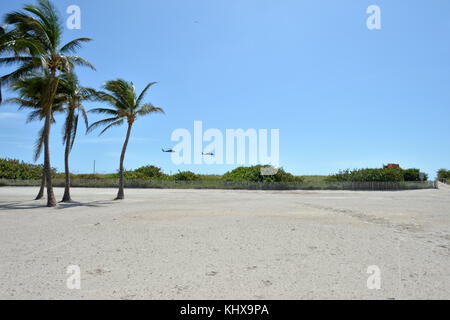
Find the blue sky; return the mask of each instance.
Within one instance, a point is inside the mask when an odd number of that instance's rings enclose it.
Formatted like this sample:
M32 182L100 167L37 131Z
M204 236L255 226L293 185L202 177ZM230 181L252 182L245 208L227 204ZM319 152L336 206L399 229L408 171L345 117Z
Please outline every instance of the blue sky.
M65 30L65 41L81 36L95 39L78 53L96 65L97 71L77 69L82 85L99 88L103 81L120 77L134 82L139 92L149 81L159 81L147 94L148 101L165 109L167 115L156 115L140 119L134 126L124 166L130 170L146 164L161 166L166 173L184 170L206 173L222 173L235 166L225 165L173 165L169 155L161 152L161 147L173 147L170 136L177 127L193 130L193 121L202 120L204 129L280 129L280 165L294 174L330 174L346 168L379 167L385 163L398 163L403 167L417 167L433 176L440 167L450 168L450 127L448 123L450 116L450 2L446 0L423 1L407 0L388 1L374 0L314 0L308 1L224 0L131 0L127 1L97 0L54 1L64 20L69 16L65 10L74 3L81 8L81 30ZM87 136L80 130L71 157L71 168L74 173L92 172L92 164L96 159L98 172L114 172L117 168L126 126L111 130L99 138L95 132ZM16 158L31 162L33 145L40 123L25 124L26 113L19 113L14 105L1 105L0 110L0 157ZM59 116L51 134L52 166L63 170L63 151L61 131L63 117ZM373 3L381 8L381 30L368 30L366 26L366 8ZM21 7L26 2L14 0L2 3L1 14ZM97 107L98 103L87 103L87 109ZM100 119L91 114L90 121Z

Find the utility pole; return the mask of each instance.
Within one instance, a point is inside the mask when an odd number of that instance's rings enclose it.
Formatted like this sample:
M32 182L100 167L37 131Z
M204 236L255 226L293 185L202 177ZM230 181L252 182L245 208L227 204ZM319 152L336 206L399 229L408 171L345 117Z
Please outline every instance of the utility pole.
M95 178L96 166L96 162L94 159L93 173L93 174Z

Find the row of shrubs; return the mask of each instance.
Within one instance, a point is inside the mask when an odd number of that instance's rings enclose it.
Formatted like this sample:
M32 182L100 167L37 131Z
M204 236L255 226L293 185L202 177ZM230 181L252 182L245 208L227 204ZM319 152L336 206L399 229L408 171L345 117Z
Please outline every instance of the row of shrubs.
M384 166L383 168L369 169L371 168L363 169L348 170L340 171L338 174L332 175L326 178L326 181L335 182L345 182L349 181L358 182L391 182L414 181L428 181L428 175L424 173L421 174L420 169L403 169L395 167L390 167Z
M263 175L264 170L270 170L270 167L258 165L247 167L239 167L222 175L204 175L196 174L190 171L178 171L176 174L170 175L164 173L161 168L152 165L148 165L132 170L127 170L123 173L126 180L163 180L186 181L208 181L253 182L304 182L304 178L299 176L295 176L281 168L275 171L273 175ZM324 182L391 182L414 181L421 181L421 174L419 169L404 169L384 166L383 168L369 169L345 170L333 175L324 178ZM23 180L40 180L42 175L42 165L28 164L19 160L9 159L0 159L0 179ZM117 172L110 174L72 174L70 178L87 180L92 179L101 180L116 179L120 176ZM450 180L450 170L441 169L438 173L438 178ZM55 169L51 169L55 178L64 178L64 173L57 173ZM427 182L428 176L423 173L422 178Z
M124 173L124 178L130 180L164 180L187 181L212 181L221 180L225 181L256 182L302 182L302 178L288 173L282 168L278 169L274 175L262 175L263 169L270 169L270 167L258 165L247 167L239 167L222 175L204 175L196 174L190 171L178 171L176 174L170 175L165 174L161 168L152 165L148 165L132 170L126 170ZM40 180L42 176L42 165L29 164L15 159L0 159L0 179L23 180ZM85 179L83 180L95 179L99 180L106 179L116 179L120 176L117 172L112 174L71 174L71 179ZM52 169L52 174L54 178L64 178L64 173L57 173L55 169Z
M303 182L302 178L286 172L281 168L277 170L275 174L271 175L262 175L264 169L270 169L270 167L258 165L247 167L239 167L222 175L206 175L196 174L190 171L178 171L176 174L170 175L165 174L159 167L148 165L132 170L128 170L124 171L124 178L128 180L164 180L187 181L215 181L220 180L224 181L247 182ZM89 174L75 174L71 175L72 178L83 179L117 179L120 175L116 173L114 174L95 175ZM56 177L63 178L64 174L57 174Z

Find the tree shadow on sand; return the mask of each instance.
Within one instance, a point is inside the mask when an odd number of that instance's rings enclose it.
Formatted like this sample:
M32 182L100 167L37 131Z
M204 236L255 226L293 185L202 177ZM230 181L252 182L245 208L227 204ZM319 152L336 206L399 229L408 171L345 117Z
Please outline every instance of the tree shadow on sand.
M96 200L98 201L82 202L78 202L74 201L68 202L61 202L55 207L52 209L65 209L77 207L90 207L95 208L102 207L113 204L118 202L111 200ZM41 204L21 202L12 202L10 203L0 203L0 210L22 210L42 208L49 208L45 204Z

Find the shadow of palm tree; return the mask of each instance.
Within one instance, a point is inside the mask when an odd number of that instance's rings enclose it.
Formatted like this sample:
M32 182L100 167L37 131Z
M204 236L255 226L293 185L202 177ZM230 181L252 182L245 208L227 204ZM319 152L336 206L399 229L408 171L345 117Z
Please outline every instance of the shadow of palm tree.
M79 202L75 201L67 202L60 202L56 208L57 209L63 209L75 207L100 207L113 204L118 202L111 200L96 200L98 201L84 202Z
M113 204L118 202L111 200L96 200L98 201L84 202L78 202L74 201L65 203L61 202L54 209L65 209L75 207L101 207ZM42 204L29 203L23 202L12 202L10 203L0 203L0 210L24 210L28 209L47 208L46 204L42 203Z
M46 207L46 205L44 204L37 204L39 205L33 204L28 204L21 202L11 202L13 203L0 204L0 210L18 210L33 209Z

